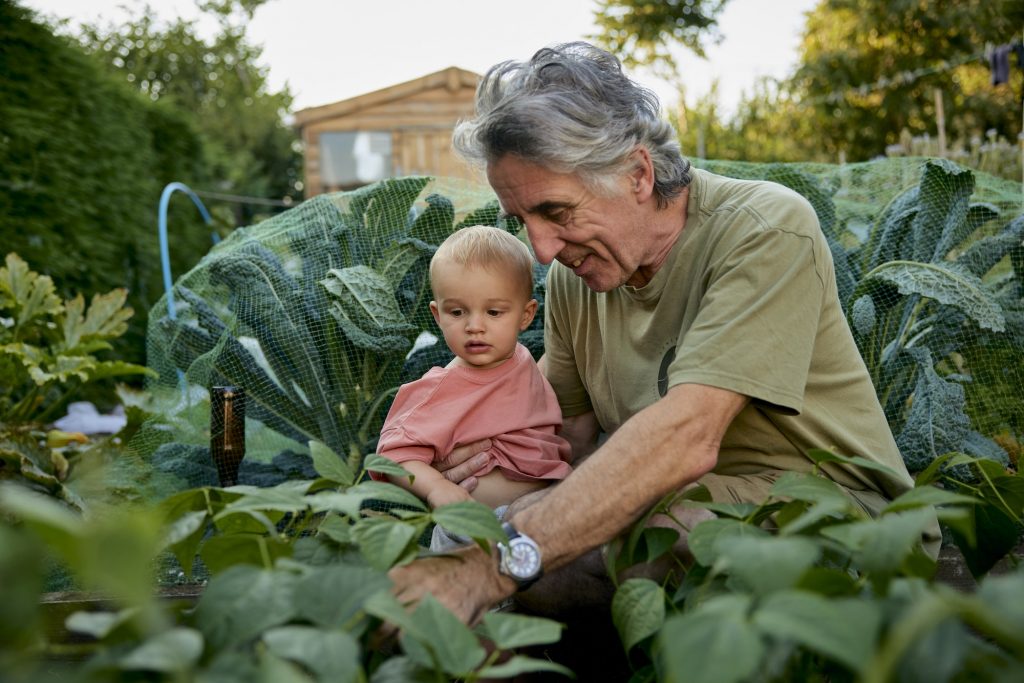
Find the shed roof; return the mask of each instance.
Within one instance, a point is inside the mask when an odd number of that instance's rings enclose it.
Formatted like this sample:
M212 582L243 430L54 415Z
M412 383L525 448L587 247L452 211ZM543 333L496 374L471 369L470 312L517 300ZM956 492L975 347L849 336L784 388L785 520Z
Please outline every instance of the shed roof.
M454 93L464 87L475 88L481 76L473 72L454 66L405 82L329 104L300 110L294 113L294 125L299 128L321 120L342 117L370 107L409 97L431 89L445 88Z

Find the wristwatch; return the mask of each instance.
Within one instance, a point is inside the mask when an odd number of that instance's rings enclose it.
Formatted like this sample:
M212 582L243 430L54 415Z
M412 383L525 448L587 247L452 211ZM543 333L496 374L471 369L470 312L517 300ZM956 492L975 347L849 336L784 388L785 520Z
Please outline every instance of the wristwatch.
M511 578L516 582L518 591L525 590L542 577L541 551L536 542L528 536L517 531L511 523L505 522L502 527L509 539L508 544L502 543L498 544L500 554L499 565L499 572Z

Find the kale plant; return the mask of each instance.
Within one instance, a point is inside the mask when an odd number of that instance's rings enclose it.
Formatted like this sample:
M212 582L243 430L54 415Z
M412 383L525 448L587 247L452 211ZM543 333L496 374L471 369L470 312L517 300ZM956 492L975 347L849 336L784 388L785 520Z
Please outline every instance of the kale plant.
M454 230L469 224L502 224L493 199L457 221L452 201L435 193L420 201L430 178L412 177L384 181L344 195L318 196L262 224L238 231L176 285L177 317L160 316L150 342L177 368L186 383L205 387L226 384L246 390L246 417L288 439L282 450L304 450L309 440L322 441L356 467L363 455L372 449L387 408L399 384L406 357L421 332L439 333L429 311L428 263L437 246Z

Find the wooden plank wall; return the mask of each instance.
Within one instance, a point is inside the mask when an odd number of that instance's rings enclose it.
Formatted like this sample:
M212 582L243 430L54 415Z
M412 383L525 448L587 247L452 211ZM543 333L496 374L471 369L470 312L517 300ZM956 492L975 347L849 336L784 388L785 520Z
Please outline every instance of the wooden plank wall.
M457 120L473 116L474 88L462 87L454 92L444 86L420 92L408 97L359 110L347 115L313 122L304 127L306 197L339 188L324 188L321 182L319 140L320 133L347 131L390 131L392 135L392 167L394 176L421 174L454 177L479 181L479 175L454 154L451 148L451 137Z

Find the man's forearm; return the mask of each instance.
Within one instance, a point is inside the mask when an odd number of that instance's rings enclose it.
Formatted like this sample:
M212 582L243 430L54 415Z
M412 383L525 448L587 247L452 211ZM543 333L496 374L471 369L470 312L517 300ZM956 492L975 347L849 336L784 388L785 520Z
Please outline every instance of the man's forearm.
M698 479L715 466L720 442L725 430L747 401L745 397L727 391L699 385L681 385L671 389L666 397L632 417L576 471L535 504L515 514L513 524L541 545L545 569L555 569L609 540L626 528L666 494Z

